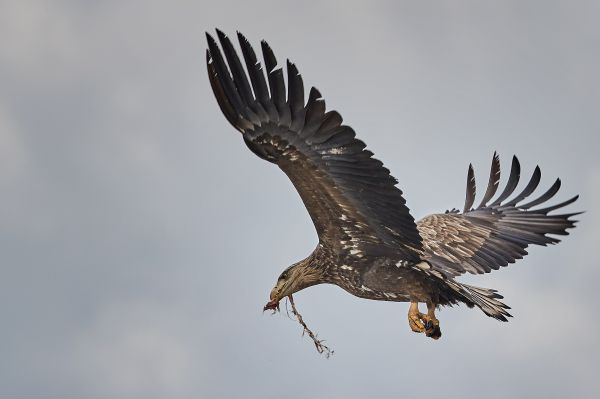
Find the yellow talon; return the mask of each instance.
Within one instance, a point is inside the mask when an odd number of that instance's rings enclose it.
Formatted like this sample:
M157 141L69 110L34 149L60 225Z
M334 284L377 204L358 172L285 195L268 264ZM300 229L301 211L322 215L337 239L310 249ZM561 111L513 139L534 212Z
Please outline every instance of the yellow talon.
M425 315L419 312L418 303L412 302L409 309L408 316L409 326L413 332L422 333L426 331L425 326L422 321Z

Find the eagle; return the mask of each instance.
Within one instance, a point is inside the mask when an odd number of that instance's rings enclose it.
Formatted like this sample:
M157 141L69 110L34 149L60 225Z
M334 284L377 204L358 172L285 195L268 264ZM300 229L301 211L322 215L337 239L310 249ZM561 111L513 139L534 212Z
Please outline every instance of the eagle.
M456 278L465 273L480 274L497 270L526 256L528 245L556 244L577 221L571 218L579 213L549 214L576 201L578 195L552 206L543 205L560 190L560 178L542 195L531 198L541 179L540 167L536 167L524 190L514 194L520 179L520 162L513 156L508 181L500 194L495 198L500 178L499 156L494 152L487 188L479 204L475 206L476 186L472 164L468 167L465 202L462 211L454 209L415 221L393 176L356 135L352 127L342 124L342 116L336 111L326 111L325 101L315 87L311 87L306 100L303 80L294 63L286 61L287 82L271 48L265 41L261 42L264 69L250 43L241 33L237 34L243 62L230 40L222 31L216 30L219 43L207 32L206 61L210 83L218 104L226 119L240 132L247 147L260 158L278 166L293 183L311 217L318 236L318 245L309 256L286 268L278 278L264 309L278 310L280 301L286 297L293 301L292 294L318 284L333 284L360 298L384 301L409 302L408 323L411 330L434 339L441 338L440 323L435 314L437 308L462 303L471 308L478 307L488 316L504 322L511 317L501 295L496 290L459 283ZM419 303L426 303L427 313L420 313Z

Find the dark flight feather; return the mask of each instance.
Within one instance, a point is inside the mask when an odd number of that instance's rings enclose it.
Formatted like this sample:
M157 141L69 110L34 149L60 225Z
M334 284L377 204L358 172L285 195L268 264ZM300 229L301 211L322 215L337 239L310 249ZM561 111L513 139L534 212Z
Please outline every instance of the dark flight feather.
M548 191L538 198L526 204L521 205L520 208L524 209L528 209L535 206L540 204L552 198L559 190L561 186L561 180L557 179L553 185L548 189Z
M541 171L538 165L536 167L533 174L529 182L525 188L520 194L516 196L510 201L504 204L504 206L513 206L520 202L527 197L533 193L539 184L541 177Z
M495 151L492 160L492 164L487 189L481 202L477 209L485 207L487 203L495 194L499 183L500 177L500 166L499 157Z
M232 44L223 32L219 30L217 30L218 37L225 54L229 66L232 73L234 82L238 92L241 94L242 98L245 103L252 103L255 101L245 72L244 71L238 56L234 49Z
M268 87L260 62L258 62L256 55L253 49L246 38L238 31L238 40L240 45L252 86L256 100L260 103L268 116L263 120L274 120L278 119L278 114L270 98Z
M516 156L513 156L510 174L509 179L505 188L501 194L490 206L496 206L502 203L507 197L511 195L517 186L519 182L520 178L520 164Z
M463 213L469 211L472 207L475 199L476 191L476 185L473 167L472 168L472 164L469 164L468 172L467 177L467 182L466 195L465 204L463 209Z

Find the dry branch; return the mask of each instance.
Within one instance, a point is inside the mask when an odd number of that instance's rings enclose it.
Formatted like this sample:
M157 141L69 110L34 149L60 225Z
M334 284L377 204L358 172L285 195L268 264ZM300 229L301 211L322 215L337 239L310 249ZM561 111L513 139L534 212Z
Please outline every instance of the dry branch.
M320 354L324 354L327 359L334 354L334 351L324 344L324 340L319 340L316 335L313 331L309 329L307 325L304 321L300 313L296 309L292 295L289 295L288 298L291 305L293 314L296 318L303 328L303 335L306 333L313 341L317 350Z

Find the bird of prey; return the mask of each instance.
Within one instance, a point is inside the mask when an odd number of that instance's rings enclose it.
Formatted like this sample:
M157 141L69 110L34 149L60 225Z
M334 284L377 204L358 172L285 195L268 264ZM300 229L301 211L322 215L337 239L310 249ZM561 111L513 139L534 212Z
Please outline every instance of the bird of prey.
M238 33L243 62L226 34L216 30L221 49L208 32L207 67L211 86L219 106L227 120L240 132L247 147L259 157L278 166L292 181L311 217L319 239L316 249L306 258L286 268L278 278L265 309L277 309L280 300L308 287L323 283L334 284L360 298L409 303L408 320L411 330L435 339L441 338L441 329L434 310L441 306L462 303L470 307L478 306L486 315L507 322L509 307L499 300L503 298L496 290L462 284L455 279L465 273L479 274L498 269L526 256L528 245L556 244L576 223L570 218L579 213L549 214L576 201L577 196L556 205L539 208L557 193L561 184L559 179L541 196L530 200L540 181L541 173L537 166L525 189L513 196L520 178L520 163L513 157L508 182L498 197L494 199L500 180L499 157L494 153L488 185L481 201L475 206L475 181L472 165L468 167L466 198L462 212L456 210L430 215L415 223L396 180L353 131L336 111L327 111L319 90L312 87L306 100L303 80L295 65L287 60L287 85L273 52L265 41L261 41L264 69L247 39ZM426 303L427 313L419 312L418 303Z

